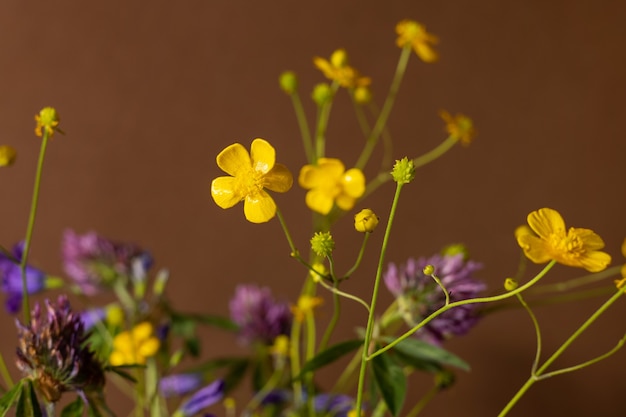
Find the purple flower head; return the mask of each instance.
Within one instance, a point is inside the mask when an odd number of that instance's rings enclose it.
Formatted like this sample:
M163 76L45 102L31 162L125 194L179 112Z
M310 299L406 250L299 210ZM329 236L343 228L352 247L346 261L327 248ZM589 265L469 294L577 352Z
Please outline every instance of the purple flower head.
M255 285L239 285L236 289L235 294L230 303L231 319L240 327L239 334L242 343L249 344L256 342L271 344L278 335L289 335L292 319L292 315L288 304L276 302L273 297L269 288L261 288Z
M20 266L7 256L0 252L0 270L1 288L7 295L6 303L6 308L9 313L15 313L20 310L23 291ZM25 270L27 293L32 294L37 293L45 289L46 281L46 277L45 273L31 266L27 265ZM23 241L15 245L12 252L13 257L19 262L22 258L24 246Z
M433 279L423 273L423 268L428 265L434 266L435 273L449 293L451 302L477 297L486 287L484 283L473 278L473 273L483 267L481 264L470 260L466 261L462 252L454 255L435 255L429 258L409 259L405 265L397 266L391 262L383 277L388 290L395 296L401 314L408 325L413 326L445 304L445 294ZM432 343L437 344L453 336L465 334L478 320L475 310L475 305L464 305L452 309L442 314L430 322L416 333L417 337Z
M85 332L89 330L99 322L101 322L105 320L107 313L107 307L96 307L98 308L93 308L84 311L80 313L80 318L83 323L84 328Z
M353 398L342 394L317 394L314 399L314 406L317 413L333 417L346 417L349 411L354 408L354 402Z
M105 381L102 366L86 343L86 337L80 316L71 310L69 302L65 296L60 296L56 304L45 301L45 316L39 304L34 305L30 325L24 325L16 320L19 342L16 362L17 366L25 376L31 378L48 402L57 402L65 391L99 391L103 388Z
M176 396L182 396L198 389L203 381L202 375L195 373L189 373L187 374L176 374L163 377L159 382L159 389L162 395L166 398Z
M195 415L205 408L210 406L221 400L224 394L225 385L223 380L216 380L216 381L196 392L192 397L182 404L180 408L174 413L174 417L187 417Z
M93 295L104 287L110 286L119 276L128 276L133 278L133 271L147 271L152 264L152 258L148 252L133 244L113 242L93 232L80 235L69 229L64 232L62 243L62 254L65 272L79 287L85 295ZM137 264L133 265L136 260L140 260L141 264L139 269Z

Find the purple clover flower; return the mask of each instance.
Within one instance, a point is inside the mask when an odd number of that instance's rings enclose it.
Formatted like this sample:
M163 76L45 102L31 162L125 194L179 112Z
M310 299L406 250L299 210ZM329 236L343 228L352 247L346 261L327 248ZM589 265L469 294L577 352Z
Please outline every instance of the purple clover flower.
M85 295L92 295L98 292L104 287L109 286L120 276L128 276L132 278L133 271L137 271L137 265L133 266L133 261L140 260L143 271L149 269L152 263L152 258L148 252L133 244L113 242L93 232L80 235L69 229L64 232L62 243L62 255L65 272L78 286Z
M195 415L205 408L216 403L221 400L224 394L225 385L223 380L217 380L198 391L186 401L181 406L173 415L175 417L189 417Z
M56 304L45 301L45 310L47 314L43 317L40 305L36 304L33 310L30 325L23 325L16 319L19 343L16 362L18 368L27 377L31 378L48 402L54 403L59 400L64 392L71 391L84 392L99 391L103 388L105 381L104 373L101 364L85 342L87 337L80 316L72 311L68 299L64 296L60 296Z
M187 374L176 374L163 377L159 382L159 389L162 395L166 398L177 396L182 396L198 389L203 381L202 375L197 373L189 373Z
M20 311L23 292L21 271L19 264L14 262L14 260L21 262L24 248L24 242L22 241L15 245L11 253L15 259L11 259L0 252L0 268L1 290L7 294L5 303L7 311L12 314ZM28 294L34 294L43 291L46 287L46 274L40 270L27 264L25 271L26 279L26 285Z
M292 315L288 304L276 302L273 297L269 288L261 288L255 285L238 285L230 304L231 319L240 327L239 336L242 343L249 344L259 342L268 345L272 343L278 335L289 335L292 321Z
M484 283L473 278L473 273L483 267L481 264L470 260L466 261L463 253L452 255L435 255L429 258L410 259L403 265L397 266L391 262L383 277L385 283L388 289L396 298L400 313L409 326L413 326L445 304L445 294L433 279L423 273L423 268L428 265L434 265L435 273L449 293L451 302L477 297L487 287ZM431 343L438 345L450 337L464 334L479 320L475 311L476 305L464 305L452 309L442 314L430 322L417 332L416 336Z

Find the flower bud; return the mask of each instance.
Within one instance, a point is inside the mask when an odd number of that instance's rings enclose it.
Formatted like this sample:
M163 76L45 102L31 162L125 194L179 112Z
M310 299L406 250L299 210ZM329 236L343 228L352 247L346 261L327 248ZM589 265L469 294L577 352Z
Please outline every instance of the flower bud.
M435 383L437 387L441 390L447 389L453 385L455 381L455 377L454 373L448 370L444 369L440 371L435 375Z
M414 178L416 169L414 163L406 157L402 158L404 159L398 160L397 159L391 173L394 180L399 184L405 184L411 182Z
M311 245L312 249L318 256L322 257L326 257L331 255L335 245L335 243L330 233L331 232L317 232L311 239Z
M512 291L518 288L518 282L513 278L506 278L504 283L504 287L506 291Z
M435 272L435 268L433 265L429 264L430 265L426 265L423 269L423 272L425 275L430 276L434 274Z
M35 134L40 137L43 136L42 128L47 134L51 138L55 130L59 130L57 127L59 123L59 117L56 111L53 107L44 107L35 117L36 125L35 130Z
M337 68L341 68L347 66L348 64L348 57L346 52L345 49L338 49L333 52L330 58L330 61L333 66Z
M312 94L312 98L315 103L319 106L326 104L327 102L331 100L333 94L331 88L328 84L324 83L318 83L314 88Z
M280 87L283 91L289 95L291 95L295 93L298 87L298 80L296 74L292 71L285 71L280 75L279 79L279 83Z
M379 223L379 219L374 212L370 209L363 209L358 213L354 216L355 224L354 223L355 229L359 232L365 232L369 233L373 232Z
M365 104L369 103L372 99L372 94L369 88L365 86L360 86L354 89L354 98L357 103L361 104Z
M16 152L14 148L10 146L6 145L2 145L1 147L0 145L0 167L10 166L14 163L16 156Z

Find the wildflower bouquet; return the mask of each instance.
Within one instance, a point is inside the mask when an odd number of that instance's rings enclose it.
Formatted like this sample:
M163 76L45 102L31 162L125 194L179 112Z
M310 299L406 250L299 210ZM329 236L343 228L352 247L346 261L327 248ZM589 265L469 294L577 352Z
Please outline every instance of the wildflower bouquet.
M567 227L559 211L541 207L527 215L527 225L516 228L514 236L526 260L546 266L536 274L527 273L524 261L499 288L489 290L479 276L482 264L472 259L465 245L454 244L402 263L388 263L388 248L402 193L411 192L418 169L437 160L453 147L470 145L476 134L472 120L467 115L439 111L446 137L432 150L395 159L387 123L408 65L417 56L420 65L437 62L437 38L416 21L404 20L395 27L400 56L381 108L369 89L372 80L353 67L345 50L337 49L328 59L315 57L313 63L329 81L314 86L311 96L317 110L313 129L302 105L297 75L291 71L280 74L279 85L293 103L307 163L297 172L297 178L268 139L254 138L248 147L237 142L225 148L216 157L217 166L226 174L211 181L211 194L216 205L227 210L243 202L244 218L252 224L271 222L280 225L290 250L283 261L301 264L302 292L290 302L278 300L262 282L239 284L231 301L229 318L208 311L189 313L167 298L168 270L154 271L151 253L137 245L110 240L93 232L81 234L68 229L61 240L65 277L52 277L29 262L44 156L50 138L63 133L56 109L46 106L36 117L35 132L42 140L26 237L11 250L0 247L0 273L7 311L18 314L15 363L22 376L17 382L12 379L6 358L0 356L3 395L0 399L0 415L51 416L114 415L108 387L115 386L132 399L134 415L187 417L192 415L301 416L417 416L438 393L453 385L456 373L470 370L467 362L446 348L446 340L467 333L484 315L513 304L526 310L536 333L536 349L528 378L499 414L505 416L532 386L547 378L573 372L610 357L622 347L626 336L600 356L580 359L579 364L558 368L553 364L569 346L625 292L626 268L607 268L611 262L600 236L590 229ZM616 278L611 296L562 345L547 357L542 351L542 331L532 303L552 298L554 293L611 277ZM344 161L327 153L327 127L334 102L346 98L351 100L365 142L354 142L355 161ZM307 192L304 202L313 215L310 240L306 244L293 239L291 229L304 223L281 213L273 193L288 193L295 182ZM202 358L198 327L207 325L236 335L248 354L214 358ZM353 222L355 233L362 233L362 243L348 269L335 263L335 227L345 221ZM367 317L351 335L335 333L345 303L355 303ZM543 282L556 263L585 270L591 274L555 287ZM388 212L375 212L367 206L381 186L396 184ZM407 381L422 375L432 376L432 386L415 399L407 397ZM372 286L366 299L345 289L345 283L356 274ZM17 153L11 146L1 146L0 165L11 166ZM56 300L32 301L31 295L54 289L63 293ZM336 374L334 387L323 386L317 376L331 367ZM244 403L236 402L230 394L245 384L251 396ZM378 258L375 270L365 270L361 262L365 256ZM316 312L330 299L332 316L326 320ZM384 286L394 299L389 305L378 305ZM371 235L382 233L381 246L371 246ZM72 306L74 302L90 306L82 310ZM100 295L110 295L103 304ZM621 250L626 257L626 241Z

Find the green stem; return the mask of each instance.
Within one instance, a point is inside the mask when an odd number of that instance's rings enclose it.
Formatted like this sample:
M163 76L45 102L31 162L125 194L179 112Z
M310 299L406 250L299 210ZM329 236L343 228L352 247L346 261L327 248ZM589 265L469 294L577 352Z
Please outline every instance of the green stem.
M339 85L335 80L331 86L331 92L332 90L331 98L325 103L318 108L318 114L316 131L315 150L315 162L316 164L318 159L324 157L325 153L325 136L333 100Z
M542 339L540 327L537 319L530 307L525 301L521 293L516 294L516 295L520 303L523 307L528 313L530 317L534 327L536 335L536 352L534 360L531 369L531 374L535 374L538 366L541 354L542 346Z
M319 346L319 351L323 351L326 347L335 328L340 316L341 308L340 299L340 295L333 291L333 315L331 319L328 324ZM334 289L336 289L336 284L335 282Z
M360 416L362 407L366 368L369 348L372 336L373 330L375 310L382 273L386 251L389 242L391 230L398 204L399 198L403 183L397 183L390 213L381 248L374 285L370 307L362 354L358 383L356 406L356 415Z
M294 109L301 134L302 139L306 157L309 164L313 164L315 163L313 146L310 131L307 120L301 101L297 92L290 95Z
M438 278L434 273L430 275L440 288L443 292L445 296L445 302L444 306L450 304L450 296L448 291L443 284L439 278Z
M276 214L278 218L291 250L291 256L294 257L298 258L299 257L298 252L296 248L288 228L281 212L277 207L276 212Z
M369 314L370 309L369 305L363 300L360 298L351 294L342 291L332 286L331 286L323 280L318 281L323 287L332 292L332 293L357 302L364 306L365 308L368 312Z
M623 294L623 290L619 290L608 300L577 329L545 362L524 384L499 414L498 417L502 417L506 415L526 392L539 378L543 373L579 336Z
M245 409L251 414L261 403L266 396L277 386L280 381L282 377L283 371L282 367L279 369L275 369L272 375L268 380L261 390L258 391L250 401Z
M363 106L356 102L354 95L354 90L350 90L350 95L355 112L356 117L358 123L365 138L366 138L370 135L371 131L368 120L363 111Z
M7 386L7 390L13 387L14 383L11 377L5 362L3 356L0 352L0 373Z
M379 116L366 142L365 146L355 164L356 168L363 170L369 159L380 135L385 127L393 106L394 102L405 72L411 52L411 47L404 47L401 52L396 69L393 80Z
M305 361L308 362L315 356L316 334L315 318L312 310L309 310L306 314L306 319L307 323L306 328L307 334L306 336L307 340L305 356ZM313 380L313 372L309 372L302 377L306 380L307 392L307 406L309 413L311 416L315 415L313 399L315 395Z
M622 266L616 266L600 272L587 275L566 281L554 284L538 286L532 289L529 293L538 294L549 292L562 292L574 288L597 282L618 274Z
M474 298L456 301L442 307L434 312L419 323L387 345L379 349L367 357L368 361L392 348L397 344L409 337L418 330L440 315L451 309L462 305L493 302L509 298L529 288L542 278L556 263L556 261L552 260L536 276L525 284L512 291L494 296Z
M340 280L344 280L350 277L356 270L359 266L362 260L367 242L371 233L366 232L358 255L355 263L351 268Z
M417 416L436 395L439 391L439 387L435 384L420 400L410 411L405 417L413 417Z
M290 352L291 370L293 375L299 375L301 370L300 363L300 353L299 351L300 343L301 323L297 320L293 320L290 338ZM297 409L302 403L302 384L301 379L292 379L292 387L294 399L294 405Z
M30 310L26 274L26 268L37 211L44 159L49 135L48 130L44 128L36 172L34 186L31 203L29 216L20 267L22 282L22 307L24 320L26 326L30 321Z

